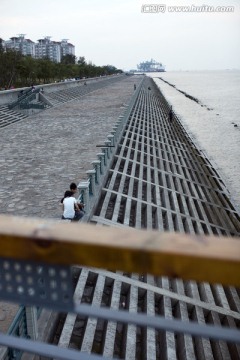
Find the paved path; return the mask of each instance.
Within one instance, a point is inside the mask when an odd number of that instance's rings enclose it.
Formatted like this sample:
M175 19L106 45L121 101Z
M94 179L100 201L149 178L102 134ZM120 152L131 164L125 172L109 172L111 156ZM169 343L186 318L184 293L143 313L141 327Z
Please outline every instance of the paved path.
M92 169L91 161L97 160L97 154L101 150L95 146L104 142L118 118L122 114L134 91L134 83L140 83L140 77L126 77L125 79L83 97L76 101L68 102L35 115L2 129L0 133L1 140L0 145L0 208L1 213L22 216L33 216L51 218L60 218L61 212L59 201L72 181L77 183L86 177L85 171Z

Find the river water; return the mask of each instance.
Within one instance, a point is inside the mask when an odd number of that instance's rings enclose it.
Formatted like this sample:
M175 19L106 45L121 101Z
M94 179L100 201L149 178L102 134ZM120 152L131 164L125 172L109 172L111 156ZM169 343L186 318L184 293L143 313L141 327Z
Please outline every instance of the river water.
M227 70L225 71L171 72L147 74L152 77L161 91L168 101L173 107L174 112L178 115L183 125L195 143L205 154L211 162L222 178L230 194L229 197L240 214L240 70Z

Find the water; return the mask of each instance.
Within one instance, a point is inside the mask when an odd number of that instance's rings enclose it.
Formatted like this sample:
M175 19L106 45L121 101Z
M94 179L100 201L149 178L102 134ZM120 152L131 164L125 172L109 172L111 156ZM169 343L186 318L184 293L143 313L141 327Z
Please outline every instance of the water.
M173 107L174 112L178 115L181 120L183 125L195 143L206 155L222 178L230 194L230 198L240 213L240 70L230 70L228 71L210 71L188 72L171 72L150 74L166 98ZM188 98L185 94L195 98L198 102ZM167 83L159 79L160 78L168 82Z

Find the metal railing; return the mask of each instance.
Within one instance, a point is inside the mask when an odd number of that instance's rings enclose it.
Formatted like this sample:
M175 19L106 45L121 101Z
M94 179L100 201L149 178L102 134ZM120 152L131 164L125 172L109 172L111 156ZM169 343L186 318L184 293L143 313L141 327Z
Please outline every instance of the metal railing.
M29 89L24 92L23 93L18 99L18 100L8 105L8 108L12 110L15 109L23 110L24 109L43 109L47 106L45 104L41 103L31 102L36 99L37 99L37 97L40 92L40 87L36 89Z
M26 315L26 309L24 306L20 306L16 315L7 333L12 336L24 338L28 338L27 326ZM4 356L4 360L11 359L16 359L16 360L21 358L23 352L22 351L18 349L17 349L10 348L6 349L6 355Z
M28 96L32 94L32 90L30 87L29 89L23 90L20 94L17 100L9 104L8 103L8 108L11 110L15 108L19 107L19 106L24 100L28 98Z
M26 306L38 306L58 311L69 312L125 323L130 323L143 327L148 327L177 333L223 340L231 343L240 344L240 330L210 325L201 325L195 322L186 322L173 319L167 319L161 316L151 316L144 314L135 314L122 310L118 311L104 307L96 307L84 304L77 304L73 298L73 293L71 269L72 264L132 272L137 272L143 274L150 273L158 276L163 275L179 278L240 286L240 238L233 238L194 236L127 229L97 228L91 225L81 224L81 232L78 224L48 221L35 219L0 216L0 296L2 300L20 303ZM72 350L59 348L36 341L22 339L14 336L0 334L0 344L12 348L53 358L66 359L77 359L81 355L81 359L97 359L104 358L97 355L83 354Z

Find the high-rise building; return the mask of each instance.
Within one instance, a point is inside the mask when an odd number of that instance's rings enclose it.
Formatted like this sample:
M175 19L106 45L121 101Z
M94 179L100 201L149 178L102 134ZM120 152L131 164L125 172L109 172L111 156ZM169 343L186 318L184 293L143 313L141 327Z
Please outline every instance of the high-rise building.
M10 40L4 41L4 45L6 49L11 49L16 50L20 52L24 55L29 55L33 57L35 57L35 43L29 39L25 39L25 34L19 34L19 36L10 38Z
M50 36L46 36L43 38L38 40L38 43L35 43L29 39L25 39L25 34L19 34L18 36L10 38L10 40L3 41L2 48L16 50L20 52L24 55L29 55L36 58L47 58L55 62L60 62L62 57L66 55L75 55L75 46L67 42L67 39L64 39L60 42L50 40L51 38Z
M67 42L68 39L62 39L61 44L60 42L61 48L61 56L70 55L76 56L75 55L75 49L74 45L71 45L73 44Z
M49 36L47 36L42 39L39 39L37 44L35 44L35 57L38 58L47 58L55 62L60 62L61 60L61 48L60 43L55 41L51 41Z

